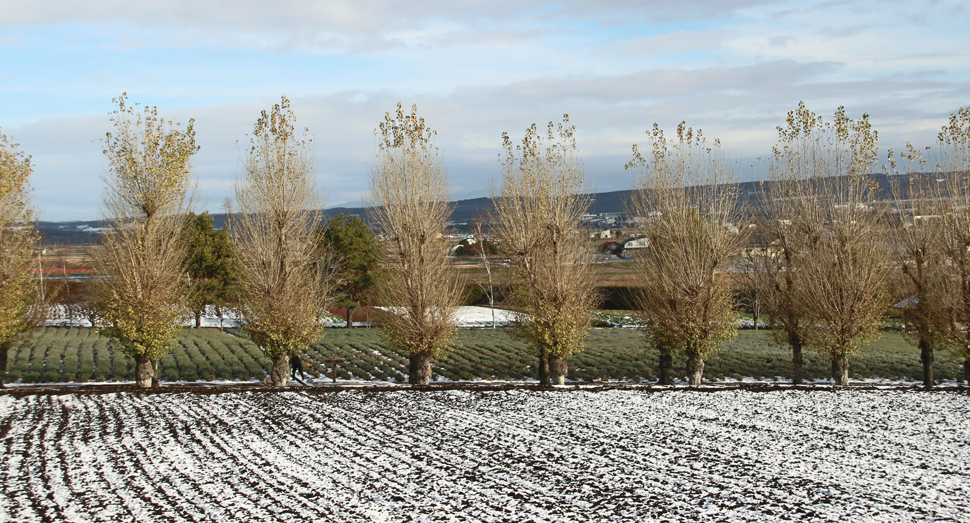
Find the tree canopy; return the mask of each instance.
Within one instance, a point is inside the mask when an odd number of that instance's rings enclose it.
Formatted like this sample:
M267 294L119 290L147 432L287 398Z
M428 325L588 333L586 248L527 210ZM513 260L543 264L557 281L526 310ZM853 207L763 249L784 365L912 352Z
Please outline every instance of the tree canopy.
M35 322L31 317L31 306L38 296L29 275L34 246L39 238L32 224L34 217L30 199L29 177L32 172L30 157L18 150L18 145L11 143L7 137L0 132L0 379L6 366L7 350L17 335L32 327Z
M527 129L521 145L514 144L507 133L503 133L504 158L502 162L502 191L492 199L496 208L494 230L511 262L512 296L522 313L517 316L513 333L528 342L539 359L539 380L548 385L551 379L563 385L567 371L565 357L582 350L591 325L591 309L595 308L597 300L591 245L582 229L581 218L588 210L592 200L586 191L584 166L576 157L575 130L565 114L559 127L549 121L546 133L541 133L535 123Z
M183 234L187 249L186 256L186 271L191 283L189 303L196 315L196 328L201 326L201 316L207 305L225 306L229 304L238 293L238 283L241 272L235 253L234 245L227 229L215 230L212 217L207 211L197 215L190 212L185 223Z
M378 145L370 180L369 217L380 226L389 263L387 277L382 279L379 288L382 305L391 308L383 320L386 343L393 348L406 351L410 354L410 383L427 384L431 376L431 359L452 346L457 336L455 309L460 297L460 287L446 255L447 244L443 234L453 209L445 171L433 139L434 133L417 114L416 106L406 115L399 103L396 112L387 113L377 132Z
M337 274L337 284L336 291L344 297L337 304L347 309L347 326L352 327L352 309L359 307L368 299L376 284L383 253L382 248L375 235L362 218L356 215L348 216L341 214L330 220L327 226L318 228L318 243L333 255Z
M97 282L98 303L106 326L104 333L115 340L123 353L135 358L137 363L136 380L140 387L150 387L153 378L152 361L156 361L175 344L185 310L186 296L184 277L185 246L181 237L186 208L190 202L191 174L190 157L198 151L192 119L185 129L160 117L155 107L147 107L137 112L124 95L114 100L120 106L112 114L115 133L107 133L104 153L109 162L109 172L105 177L106 189L101 208L105 227L110 232L102 236L102 248L95 253L95 266L106 276Z
M316 184L314 157L306 136L299 137L294 124L296 117L284 96L269 112L263 111L256 123L250 140L251 146L244 154L245 177L234 186L239 211L230 223L244 277L241 281L241 309L246 331L273 361L270 379L274 386L285 386L288 380L289 359L321 337L326 307L333 299L330 263L320 263L321 254L313 243L313 236L319 217L317 210L321 205Z

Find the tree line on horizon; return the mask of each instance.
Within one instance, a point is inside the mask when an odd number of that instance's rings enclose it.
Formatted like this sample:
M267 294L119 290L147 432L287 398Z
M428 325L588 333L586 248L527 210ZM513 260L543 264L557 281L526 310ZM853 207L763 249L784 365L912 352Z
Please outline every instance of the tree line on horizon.
M964 360L965 379L970 378L970 107L955 112L939 134L933 159L910 143L904 152L879 154L878 135L865 116L852 120L841 107L830 121L799 105L781 126L755 206L743 204L735 175L718 141L682 123L671 136L654 124L643 151L636 143L627 166L636 183L626 211L642 218L634 227L648 245L635 255L637 282L631 305L641 319L646 344L659 350L659 383L670 384L673 354L686 356L689 384L700 385L705 361L737 334L738 304L734 290L741 278L755 306L778 326L772 333L792 351L793 383L802 383L803 351L816 350L830 358L835 385L849 384L849 357L873 340L892 300L891 287L910 297L899 306L907 329L920 350L925 387L933 387L933 354L940 349L955 350ZM237 304L244 329L274 363L267 382L284 387L290 358L321 337L327 307L338 303L350 313L366 301L382 305L383 336L388 346L410 353L409 383L429 384L432 361L455 344L462 288L448 261L445 233L453 205L434 132L413 107L407 113L400 104L378 124L367 208L382 242L359 217L340 217L321 227L311 136L297 131L295 116L286 97L258 117L242 159L245 173L233 186L235 198L227 203L228 227L215 231L209 214L195 215L191 157L197 150L193 119L183 126L160 117L155 107L134 108L122 94L103 147L109 164L101 210L106 232L93 260L100 274L92 291L101 331L136 362L136 385L152 387L159 358L173 347L185 311L194 311L197 326L206 305ZM598 301L593 249L580 220L592 204L573 126L565 114L561 123L528 127L520 143L503 133L499 185L493 195L488 233L509 264L510 302L518 312L510 334L527 342L537 360L541 384L565 383L566 357L583 349ZM0 370L16 337L42 322L42 294L29 275L38 238L29 185L31 158L0 134ZM893 176L891 202L882 197L871 174L881 172ZM929 163L933 176L922 175Z

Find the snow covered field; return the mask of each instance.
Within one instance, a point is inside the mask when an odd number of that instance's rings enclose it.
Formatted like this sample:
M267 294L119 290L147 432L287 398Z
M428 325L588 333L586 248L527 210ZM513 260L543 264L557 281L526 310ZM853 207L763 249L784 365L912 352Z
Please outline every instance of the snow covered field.
M87 394L0 396L0 521L779 521L970 521L970 396L962 393L871 390L749 392L646 391L416 391L356 392L241 392L217 394Z
M472 327L492 327L492 309L487 307L471 306L462 306L457 308L458 326L463 328ZM224 316L221 320L217 315L215 306L208 306L206 312L201 318L201 327L208 327L217 328L221 326L227 328L240 327L239 312L234 309L224 309ZM71 316L64 305L56 305L51 307L50 318L45 322L47 326L72 327L92 327L88 319L78 316ZM513 313L503 309L495 309L495 320L497 326L507 326L513 321ZM325 324L329 327L341 327L347 324L343 318L334 317ZM184 319L183 326L195 326L194 317ZM362 326L366 323L354 322L355 325Z

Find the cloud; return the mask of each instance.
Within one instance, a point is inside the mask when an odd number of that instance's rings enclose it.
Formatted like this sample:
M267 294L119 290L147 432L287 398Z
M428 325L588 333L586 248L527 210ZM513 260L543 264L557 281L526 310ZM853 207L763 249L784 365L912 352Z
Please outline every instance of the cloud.
M682 22L727 16L741 9L770 3L766 0L687 0L675 3L664 0L620 0L605 3L582 0L536 1L497 0L490 2L453 2L445 0L406 2L391 0L278 0L270 8L264 2L219 0L179 0L130 2L126 0L103 0L96 2L77 2L70 0L41 0L8 4L0 21L0 30L44 27L61 24L132 24L138 27L175 32L180 35L172 42L185 41L187 35L191 42L289 52L296 50L371 52L402 46L482 44L498 38L507 41L527 37L552 23L565 20L608 20L626 25Z
M634 56L667 55L678 53L685 53L699 50L714 51L718 49L729 32L725 30L704 31L692 30L681 30L673 32L658 34L645 37L633 38L621 43L606 46L600 50Z
M816 32L821 36L828 38L842 38L853 37L869 31L872 28L863 24L855 24L857 25L838 26L840 27L824 26Z
M441 95L425 94L406 96L395 90L347 90L325 95L292 97L298 127L309 127L315 147L319 181L330 205L358 202L367 190L367 178L375 146L374 131L386 111L393 111L397 102L417 103L419 112L438 133L437 139L456 198L486 196L490 181L496 178L503 130L518 141L528 124L559 120L567 112L577 127L580 152L586 161L590 183L602 191L629 188L629 175L623 169L633 143L645 141L644 131L655 122L670 131L682 120L711 137L719 137L728 153L735 159L765 156L776 139L775 126L783 124L785 113L804 99L815 112L830 116L838 105L845 105L853 118L867 111L888 148L907 142L930 143L948 113L966 101L968 83L890 77L848 82L825 82L818 78L841 68L840 64L775 61L750 66L644 70L624 75L564 75L484 87L464 87ZM104 166L99 140L109 128L107 116L49 119L4 131L17 139L28 154L34 155L35 173L33 182L47 220L95 218ZM184 122L194 117L201 150L192 160L209 210L218 210L241 171L239 156L258 114L279 99L260 99L242 103L199 106L169 111L159 106L163 116Z
M0 46L11 52L0 68L0 123L35 157L35 185L48 217L59 219L94 217L104 164L97 141L108 130L107 101L122 91L180 121L195 117L201 149L193 161L210 208L218 208L240 171L239 152L259 112L278 100L278 93L289 93L300 122L314 132L320 180L331 204L358 201L365 191L376 126L397 101L417 104L437 135L456 197L482 196L496 173L503 130L518 138L529 124L558 120L567 112L578 129L579 146L597 188L628 188L630 179L623 169L632 145L654 121L670 131L682 120L720 138L731 155L747 158L767 154L786 112L804 99L814 111L827 115L843 104L854 117L868 111L887 144L932 141L934 130L970 96L965 10L954 0L930 5L860 0L840 2L684 0L557 1L423 2L279 0L270 7L257 1L71 2L64 1L9 3L0 22ZM927 14L917 19L908 16L914 8Z
M11 47L26 48L27 44L23 42L21 38L15 35L0 35L0 46Z
M70 0L39 0L6 5L2 25L8 27L30 25L35 26L75 22L129 21L150 26L174 27L195 26L228 27L238 30L261 30L268 27L301 29L310 28L341 32L366 32L405 27L417 20L435 19L471 23L487 20L503 20L524 15L540 19L566 16L585 18L598 18L621 13L628 18L630 14L657 19L707 19L725 15L744 8L769 3L765 0L686 0L675 3L663 0L618 0L606 3L588 0L538 1L501 0L457 3L446 0L428 0L417 2L402 2L391 0L277 0L271 7L260 1L198 0L146 0L134 3L123 0L102 0L98 2L77 2Z
M795 41L794 37L787 35L776 35L769 38L768 43L770 48L785 48Z
M104 69L88 74L87 78L93 81L100 82L105 82L110 81L114 76L114 72L110 69Z
M660 99L689 97L699 94L707 94L719 92L762 90L799 83L809 78L839 69L841 65L837 63L800 63L792 61L773 61L749 66L733 67L709 67L694 69L671 68L643 70L628 74L603 76L575 75L553 77L517 82L495 88L490 87L464 88L460 90L461 95L493 102L504 98L519 100L545 99L562 100L586 99L612 103L625 102L648 102Z

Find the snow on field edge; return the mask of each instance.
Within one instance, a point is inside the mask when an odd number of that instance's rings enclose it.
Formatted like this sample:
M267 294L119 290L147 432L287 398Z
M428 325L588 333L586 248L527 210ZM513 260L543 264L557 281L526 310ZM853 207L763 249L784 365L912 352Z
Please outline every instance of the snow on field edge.
M476 306L463 306L457 308L458 327L464 328L487 327L492 326L492 308ZM56 305L51 308L50 318L46 322L46 326L67 327L81 327L88 328L92 326L88 319L77 317L71 318L66 308L62 305ZM216 328L220 327L220 319L216 313L216 308L210 305L202 317L201 327ZM226 328L235 328L241 325L238 311L234 309L223 309L224 315L222 326ZM494 309L497 326L509 326L514 319L514 312L502 309ZM342 327L346 325L346 321L330 314L330 318L324 323L328 327ZM184 327L194 326L195 322L194 317L187 317L183 322ZM366 326L366 322L353 322L357 326Z

